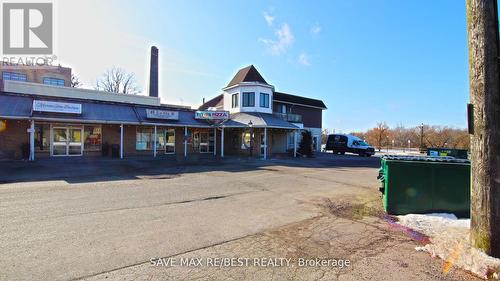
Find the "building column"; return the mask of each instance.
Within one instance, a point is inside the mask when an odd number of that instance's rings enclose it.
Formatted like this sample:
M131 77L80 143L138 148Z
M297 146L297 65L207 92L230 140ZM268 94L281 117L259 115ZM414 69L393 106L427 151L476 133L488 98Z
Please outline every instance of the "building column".
M34 120L30 120L30 127L28 131L29 131L30 147L29 161L34 161L35 159L35 127Z
M188 135L187 126L185 127L184 136L184 157L187 157L187 139Z
M267 127L264 127L264 160L268 159L267 158Z
M222 127L221 134L221 157L224 158L224 127Z
M294 130L294 157L297 157L297 130Z
M155 159L157 155L157 127L155 124L154 129L154 142L153 155Z
M217 144L216 140L217 136L217 129L218 128L214 127L214 156L216 156L217 148L216 150Z
M122 123L120 126L120 159L123 159L123 136L124 126Z

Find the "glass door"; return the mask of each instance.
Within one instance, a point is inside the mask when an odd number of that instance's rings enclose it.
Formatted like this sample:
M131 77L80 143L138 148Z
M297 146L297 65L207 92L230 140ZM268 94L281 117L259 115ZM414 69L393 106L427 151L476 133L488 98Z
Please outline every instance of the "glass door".
M69 135L68 142L68 155L76 155L74 156L82 155L82 128L68 128L68 137Z
M67 132L67 128L54 127L53 130L52 154L54 156L67 155L67 143L68 137Z
M209 151L209 133L207 132L200 132L200 153L208 153Z
M83 132L83 128L79 127L53 127L52 132L53 137L52 142L52 156L78 156L82 155L83 150L82 141Z
M264 152L266 148L265 145L264 140L265 142L264 134L262 134L264 133L260 134L260 155L264 155Z

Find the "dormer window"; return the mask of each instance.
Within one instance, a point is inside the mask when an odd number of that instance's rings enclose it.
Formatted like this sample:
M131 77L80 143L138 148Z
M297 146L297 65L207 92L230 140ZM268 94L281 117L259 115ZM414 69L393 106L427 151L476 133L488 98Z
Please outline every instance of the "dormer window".
M260 93L260 107L265 108L269 108L269 94L264 93Z
M244 92L242 96L242 106L245 107L254 107L255 105L255 93L253 92Z
M239 104L239 94L237 93L235 94L233 94L232 97L232 108L237 108Z

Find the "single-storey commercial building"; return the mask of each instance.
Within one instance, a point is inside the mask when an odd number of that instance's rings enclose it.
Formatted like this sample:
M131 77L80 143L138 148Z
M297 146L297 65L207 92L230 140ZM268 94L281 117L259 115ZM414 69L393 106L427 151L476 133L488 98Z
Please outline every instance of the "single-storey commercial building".
M4 80L4 90L0 92L0 159L25 159L34 160L40 158L74 156L100 157L105 156L125 157L145 155L153 157L188 157L192 155L214 155L223 157L227 154L245 154L268 158L271 154L296 153L298 132L302 129L312 130L318 147L321 128L321 112L325 107L321 101L275 92L274 87L266 83L254 67L250 66L241 70L218 97L204 104L197 110L182 106L162 105L158 97L108 93L91 90L8 80Z

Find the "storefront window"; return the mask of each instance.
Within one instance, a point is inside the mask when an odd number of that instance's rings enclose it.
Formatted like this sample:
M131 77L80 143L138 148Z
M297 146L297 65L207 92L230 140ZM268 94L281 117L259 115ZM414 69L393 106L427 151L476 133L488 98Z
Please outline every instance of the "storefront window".
M175 130L173 129L169 129L165 130L165 141L166 139L165 148L165 153L174 153L175 151Z
M136 133L136 150L152 150L153 148L154 138L153 140L154 133L154 129L152 128L148 128L138 127Z
M164 151L166 146L166 139L165 130L163 129L157 129L157 151ZM154 134L154 131L153 132Z
M293 132L289 132L291 133L288 133L287 140L288 138L288 148L293 148L294 146L294 137L295 137Z
M50 125L48 124L36 124L35 127L35 149L38 151L49 151L50 149Z
M171 129L157 128L156 135L156 146L157 152L174 153L175 151L175 130ZM153 150L154 144L154 128L137 128L136 137L136 150Z
M84 129L84 150L87 151L100 151L102 146L102 127L100 126L85 126Z

